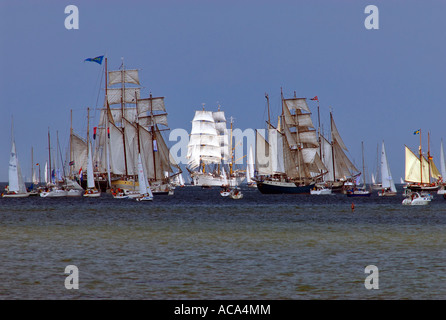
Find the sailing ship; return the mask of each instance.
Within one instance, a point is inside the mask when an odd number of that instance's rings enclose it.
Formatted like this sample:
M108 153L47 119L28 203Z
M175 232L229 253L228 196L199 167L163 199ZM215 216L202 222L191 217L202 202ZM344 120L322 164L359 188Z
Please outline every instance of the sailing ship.
M225 113L219 109L214 112L205 110L203 104L203 109L195 111L194 117L192 121L192 126L188 148L187 158L188 160L187 170L189 171L193 186L209 187L225 185L225 178L229 186L237 186L246 178L241 170L235 170L234 166L232 144L232 117L231 120L231 128L229 132L227 131ZM229 170L227 174L222 175L222 167L228 163Z
M379 156L378 145L377 146L377 160L376 175L372 173L371 176L371 189L374 190L382 190L383 187L381 183L376 180L381 176L380 171L380 170L382 163L379 161L378 156Z
M441 176L433 161L433 158L430 153L430 147L428 150L427 158L422 154L421 139L421 130L417 130L414 134L420 134L420 139L419 154L417 155L405 145L405 181L408 182L407 189L418 192L427 191L425 192L437 191L440 187L437 181L441 180ZM428 134L428 141L429 139L429 132ZM435 180L431 180L432 177Z
M52 167L52 163L50 131L48 128L48 162L49 164L48 169L46 166L46 180L47 182L45 187L41 188L40 194L39 192L40 197L48 198L57 197L64 197L68 195L68 192L63 184L63 179L60 173L60 170L58 166L58 161L56 161L56 167L54 170ZM57 143L56 155L56 159L58 159L57 155L59 150L59 143Z
M362 157L363 171L362 175L363 181L363 185L362 187L358 187L356 183L355 186L354 184L353 189L348 189L346 193L348 197L367 197L371 196L371 192L367 189L366 185L365 172L364 154L364 150L363 141L362 143ZM358 178L359 180L359 175Z
M348 150L340 135L334 120L332 112L330 112L330 123L331 143L322 133L320 136L320 149L321 159L323 163L328 170L327 174L323 176L323 180L322 184L326 187L332 189L332 192L337 193L346 193L349 188L354 185L354 182L360 174L359 170L355 166L349 158L346 153Z
M397 193L394 181L393 180L388 162L385 148L384 141L382 143L381 160L380 164L381 170L381 179L382 183L381 185L382 189L378 192L378 196L395 196Z
M440 151L440 170L441 176L438 181L439 186L440 186L437 192L437 194L442 194L445 199L446 199L446 182L443 180L446 175L446 165L444 153L443 140L441 140Z
M146 178L150 183L153 194L168 194L171 189L170 181L181 172L180 168L170 156L168 148L162 135L162 131L168 130L167 115L163 97L153 97L151 93L148 98L142 98L139 77L139 69L126 69L123 62L119 70L107 72L107 58L105 58L105 67L106 83L104 108L101 109L99 123L95 129L95 151L93 160L95 174L103 192L108 186L114 190L122 190L135 191L139 190L138 173L138 155L140 150L142 165L146 173ZM173 174L173 167L177 167L179 173ZM174 175L165 177L164 172Z
M95 184L94 173L92 157L91 143L89 137L90 135L89 130L89 126L90 110L91 109L87 108L88 111L87 134L88 156L87 161L87 188L84 193L83 195L86 197L99 197L101 194L101 190L97 188L96 188Z
M259 191L264 194L310 194L310 190L315 186L317 180L328 172L319 155L319 141L311 117L311 112L307 104L306 98L297 98L295 94L293 98L285 99L281 91L281 112L279 124L276 128L271 124L269 108L269 96L265 95L267 101L268 113L267 129L269 141L256 130L256 174L255 179Z
M153 200L153 194L150 187L147 182L147 179L145 178L144 169L142 165L141 155L139 152L138 157L138 173L139 193L140 193L138 197L136 197L136 201L149 201Z
M2 197L7 197L12 198L10 197L19 198L27 197L30 195L27 191L23 178L17 154L16 147L13 130L13 124L11 124L11 148L9 164L8 175L9 183L6 187L4 193L2 193Z
M69 170L68 175L66 178L67 196L71 197L74 196L81 196L84 194L84 190L79 183L83 180L83 169L87 169L88 153L87 143L84 139L74 132L72 122L72 110L70 110L70 119L69 156Z

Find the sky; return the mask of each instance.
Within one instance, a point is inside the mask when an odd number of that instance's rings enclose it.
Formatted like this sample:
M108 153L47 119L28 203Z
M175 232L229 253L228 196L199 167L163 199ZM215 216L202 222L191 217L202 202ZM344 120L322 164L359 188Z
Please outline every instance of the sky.
M139 69L143 95L164 96L170 131L180 128L190 131L195 110L200 110L204 102L207 110L215 110L219 104L228 117L233 116L235 129L265 128L266 112L265 92L269 95L271 112L276 118L279 114L281 89L286 97L319 97L321 124L326 133L329 129L329 113L332 109L337 127L348 149L348 156L362 170L362 142L367 176L376 171L378 146L384 141L393 178L397 184L404 175L404 145L417 151L421 137L412 133L421 128L422 148L427 152L429 131L430 151L439 168L440 140L446 137L445 127L446 81L445 1L384 0L320 0L306 1L228 0L98 1L0 0L0 126L3 138L0 143L0 181L7 181L12 120L14 124L14 135L23 175L31 177L31 149L34 163L44 163L48 157L48 130L51 134L52 148L56 148L57 136L62 150L67 149L70 127L70 109L73 113L73 130L86 137L87 121L87 108L91 108L90 129L98 123L98 111L104 100L102 65L83 60L101 55L107 55L109 69L117 70L123 61L126 67ZM79 29L67 29L65 7L75 4L79 14ZM379 29L367 29L364 22L370 14L364 12L368 4L378 7ZM308 100L314 122L317 123L317 103Z

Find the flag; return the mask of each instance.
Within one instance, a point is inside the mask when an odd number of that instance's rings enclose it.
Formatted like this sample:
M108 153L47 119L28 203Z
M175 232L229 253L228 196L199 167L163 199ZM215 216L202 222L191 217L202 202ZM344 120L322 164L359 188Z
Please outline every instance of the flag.
M107 131L108 137L110 140L110 129L108 126Z
M94 141L96 138L97 127L94 127L93 130L94 131L93 136Z
M415 130L413 134L415 134L413 135L420 134L420 130L416 130L416 132Z
M79 173L80 181L83 181L83 175L82 166L79 170Z
M69 166L74 166L74 160L73 160L69 162Z
M317 100L318 102L318 97L316 96L313 98L309 100Z
M88 58L83 61L88 61L95 62L99 64L102 64L102 61L104 57L103 55L101 56L100 56L93 58Z

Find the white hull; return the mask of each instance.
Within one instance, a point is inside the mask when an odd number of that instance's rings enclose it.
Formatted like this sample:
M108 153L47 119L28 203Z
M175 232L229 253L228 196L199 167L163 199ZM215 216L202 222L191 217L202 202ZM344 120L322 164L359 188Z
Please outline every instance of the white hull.
M428 205L431 201L431 197L429 196L421 196L421 195L417 193L413 193L405 198L402 202L403 205Z
M68 193L66 190L59 189L55 189L57 190L45 191L41 192L40 195L42 197L49 197L47 198L54 197L66 197Z
M310 190L310 194L315 195L330 195L332 194L332 190L327 188L323 188L323 189Z
M151 196L147 194L143 195L140 195L134 199L136 199L136 201L151 201L153 200L153 196Z
M202 173L194 173L191 175L192 181L194 186L198 186L209 187L216 186L220 187L223 185L227 184L232 187L237 186L244 180L244 177L232 177L228 179L224 179L223 177L213 176L212 174Z
M71 189L69 191L68 189L67 196L69 197L73 197L82 196L84 192L83 190Z
M29 197L30 195L30 193L5 193L7 194L2 194L2 197L7 198L20 198Z

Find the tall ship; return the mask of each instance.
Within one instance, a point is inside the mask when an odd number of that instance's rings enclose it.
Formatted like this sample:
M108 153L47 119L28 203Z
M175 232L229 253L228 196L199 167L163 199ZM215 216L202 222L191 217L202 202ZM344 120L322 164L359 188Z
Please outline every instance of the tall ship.
M269 98L266 94L268 108L267 137L263 137L257 129L256 134L256 171L255 180L259 191L264 194L310 194L310 190L314 188L317 181L321 179L327 173L327 169L320 157L320 146L317 133L314 127L311 117L311 112L307 104L306 98L293 98L285 99L281 92L281 113L277 127L273 126L270 120L269 103Z
M187 169L190 175L192 185L204 187L222 186L227 184L233 187L238 186L245 178L245 174L234 167L232 143L232 118L230 131L227 128L225 113L218 107L218 111L211 111L205 110L203 104L203 109L195 111L194 117L192 121L192 126L188 148L187 158L188 160ZM229 167L227 171L222 168L225 166Z
M139 77L139 69L126 69L123 62L119 70L107 71L107 58L105 58L105 97L104 106L100 111L100 117L98 126L94 128L93 138L95 146L93 161L95 178L103 191L108 187L115 190L120 189L132 191L139 190L138 175L138 154L141 153L141 163L153 194L168 194L172 190L170 182L181 170L177 163L170 157L169 150L162 135L162 131L168 130L167 115L163 97L153 97L151 92L147 98L142 98ZM175 175L173 168L178 169Z

